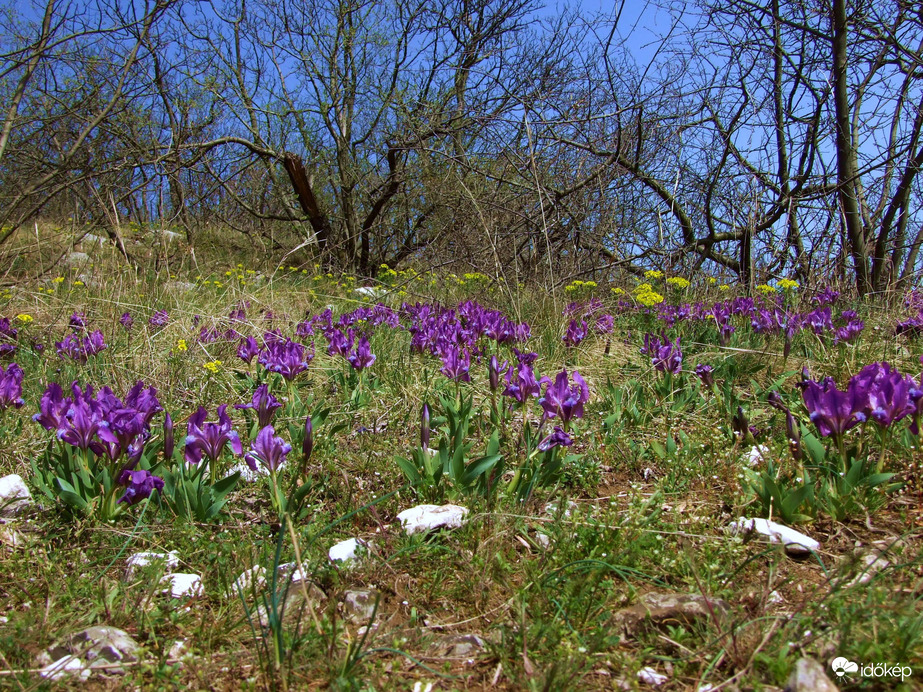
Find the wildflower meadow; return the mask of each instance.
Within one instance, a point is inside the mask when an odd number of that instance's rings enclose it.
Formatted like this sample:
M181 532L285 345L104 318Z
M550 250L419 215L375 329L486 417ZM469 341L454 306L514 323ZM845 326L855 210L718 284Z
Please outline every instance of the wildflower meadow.
M142 272L101 251L89 272L23 273L0 298L0 459L5 495L0 536L0 681L7 688L407 690L518 689L782 689L800 666L816 665L839 686L916 687L923 650L920 447L923 400L923 296L915 290L861 301L843 287L771 278L749 290L726 277L648 269L646 273L555 279L541 286L420 266L380 267L376 277L336 276L311 263L279 266L227 257ZM81 649L71 633L115 630L131 643ZM873 679L844 675L839 659L899 672Z

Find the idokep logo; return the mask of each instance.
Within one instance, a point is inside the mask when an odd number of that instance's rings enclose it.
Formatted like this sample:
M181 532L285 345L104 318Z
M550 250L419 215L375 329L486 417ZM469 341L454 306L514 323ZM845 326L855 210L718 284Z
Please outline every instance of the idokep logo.
M842 677L850 673L858 673L859 667L857 663L850 661L844 657L837 657L832 661L831 666L833 671L837 677Z
M912 675L912 668L908 666L881 663L867 664L859 664L842 657L837 657L831 663L831 668L837 677L841 677L856 674L864 678L883 678L887 677L900 678L902 682Z

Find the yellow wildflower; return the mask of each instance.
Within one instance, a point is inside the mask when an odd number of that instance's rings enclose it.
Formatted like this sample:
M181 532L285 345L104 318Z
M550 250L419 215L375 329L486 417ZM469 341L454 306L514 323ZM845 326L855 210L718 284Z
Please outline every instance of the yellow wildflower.
M30 323L34 321L32 316L28 314L23 313L16 315L16 319L25 325Z
M788 290L798 288L799 284L795 281L787 278L784 278L777 281L777 287L783 290Z
M658 270L647 270L645 273L645 277L651 279L659 279L663 277L663 272Z
M639 293L636 297L638 301L647 307L651 307L654 305L664 302L664 297L660 294L652 290Z
M59 277L55 277L52 281L52 283L56 284L60 284L64 282L64 277L58 276Z
M176 346L177 351L185 352L188 350L187 345L185 339L178 339Z
M768 295L768 294L772 294L776 292L776 289L774 287L767 284L756 285L756 290Z
M666 280L666 283L679 289L684 289L688 287L690 283L687 279L680 277L671 277Z
M222 361L218 360L213 360L215 361L210 361L203 364L203 367L212 374L216 374L219 370L221 365L222 365Z
M709 285L713 285L717 284L717 279L714 277L707 277L706 281Z
M81 287L85 285L83 281L79 280L77 280L73 282L73 286L77 287Z
M726 291L730 289L730 286L726 284L723 284L719 286L719 290L722 291Z
M612 293L616 295L622 295L625 293L624 289L623 289L619 287L616 287L611 289Z

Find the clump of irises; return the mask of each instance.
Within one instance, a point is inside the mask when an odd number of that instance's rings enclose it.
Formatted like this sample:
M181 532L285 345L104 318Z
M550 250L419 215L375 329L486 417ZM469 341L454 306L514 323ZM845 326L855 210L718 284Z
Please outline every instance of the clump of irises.
M10 318L2 317L0 320L0 356L11 356L15 353L17 349L18 329L12 326Z
M124 506L135 503L149 496L153 489L163 488L162 479L151 475L147 469L137 467L151 463L144 452L151 435L150 423L154 415L162 410L155 389L138 380L122 401L107 386L97 391L91 386L81 387L76 381L71 384L68 397L58 383L49 383L40 401L40 412L32 418L47 430L54 432L59 445L52 444L44 456L42 466L35 469L40 488L47 494L82 512L95 514L104 520L110 520L122 512Z
M76 333L67 335L63 340L55 343L57 352L61 358L68 358L79 363L84 364L91 358L107 348L101 330L95 330L83 338Z
M584 404L589 400L589 388L583 377L575 369L570 375L566 369L556 374L554 381L544 376L533 386L534 376L529 365L521 363L517 373L520 385L518 393L524 400L534 392L543 394L537 401L543 412L539 424L540 435L547 421L552 424L552 428L533 448L531 431L524 411L524 437L527 451L525 460L516 470L508 488L508 494L513 495L520 501L526 500L535 488L553 484L559 479L563 464L559 456L559 449L572 446L573 440L569 431L572 421L584 417Z
M679 336L674 342L667 339L665 335L659 335L648 333L644 335L644 345L641 352L649 356L651 364L660 373L675 375L681 372L683 355L681 349Z
M21 408L25 403L22 397L22 384L24 375L24 371L17 363L13 362L5 368L0 364L0 411L3 411L10 407Z
M911 420L910 431L915 435L919 435L919 423L923 407L923 383L916 381L912 376L902 374L885 362L877 362L866 366L849 380L845 390L840 390L832 378L827 377L819 381L812 380L805 372L801 385L803 399L811 421L822 437L830 437L845 466L847 462L847 451L845 445L845 433L858 425L871 424L885 437L895 423L907 417ZM881 459L877 465L880 471Z
M264 340L264 346L258 356L258 361L266 370L280 374L287 382L291 382L297 375L307 370L310 362L314 358L314 353L310 351L302 344L291 339L279 340Z

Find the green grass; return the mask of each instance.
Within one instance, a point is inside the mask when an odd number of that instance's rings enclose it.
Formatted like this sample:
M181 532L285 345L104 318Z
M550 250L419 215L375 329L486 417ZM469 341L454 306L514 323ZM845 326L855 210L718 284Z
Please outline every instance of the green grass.
M268 478L236 488L221 514L208 524L180 520L156 502L136 506L112 524L73 514L31 488L43 507L13 523L20 542L0 547L0 664L7 671L0 685L24 689L69 684L42 682L34 672L34 656L67 632L98 623L125 629L144 647L144 659L113 681L93 680L99 688L409 690L416 681L436 683L437 689L612 689L617 683L642 688L636 673L646 665L668 674L671 691L730 682L741 690L783 685L799 656L809 653L826 666L833 656L914 666L918 687L923 646L920 486L914 483L921 452L900 436L893 437L883 459L908 484L838 522L821 512L802 529L823 542L818 556L795 561L777 547L725 532L728 522L757 511L742 460L752 444L734 441L729 418L739 402L779 465L792 475L798 471L787 451L784 417L765 403L765 390L773 384L806 421L796 384L803 364L817 377L830 374L841 384L868 362L887 359L904 372L918 372L920 343L891 336L901 309L856 305L867 327L858 346L834 346L806 332L797 336L788 360L782 358L782 336L765 339L740 322L728 350L718 346L716 328L681 322L668 333L682 336L685 372L667 389L639 351L644 331L658 328L651 315L617 312L615 331L568 350L563 346L565 290L556 302L540 287L507 290L479 279L463 283L404 272L388 279L395 291L385 302L436 300L450 307L470 297L533 325L529 349L539 353L535 371L551 377L565 365L582 373L592 389L585 416L572 427L577 457L564 468L556 485L537 489L525 504L506 498L461 497L471 516L464 528L422 537L405 535L395 523L395 514L419 502L393 459L418 445L420 405L456 392L430 355L410 354L408 333L378 328L370 339L377 360L356 397L347 363L327 355L325 338L315 335L315 359L294 386L303 406L280 409L275 430L301 426L308 410L331 409L316 431L300 508L282 525L273 508ZM198 343L197 335L244 301L251 303L240 332L257 336L272 326L291 337L295 323L332 305L337 316L364 304L352 294L353 281L245 262L229 242L210 257L151 253L140 271L120 265L114 253L102 252L85 286L75 286L76 274L42 269L52 254L47 247L16 265L15 285L0 303L0 316L31 315L31 323L19 323L17 362L25 369L24 408L0 413L4 445L0 471L31 477L31 461L40 462L51 435L30 420L48 381L109 385L119 397L139 378L156 387L161 403L173 416L181 446L187 417L203 404L212 418L217 404L249 402L257 369L236 359L236 342ZM729 620L671 624L627 636L615 626L615 613L651 590L703 594L732 604ZM124 581L125 559L134 552L178 550L182 571L201 574L205 591L200 598L178 601L161 595L156 568ZM267 585L239 597L232 583L245 569L295 561L298 554L307 568L315 596L306 604ZM109 347L86 365L64 362L54 352L73 311L85 311L89 327L103 330ZM472 362L472 382L460 385L474 400L470 434L473 455L480 454L492 432L486 363ZM856 573L855 547L887 536L903 536L904 545L888 567L863 585L844 586ZM346 590L373 587L380 595L372 632L362 636L341 605ZM373 543L370 557L352 570L329 564L326 551L333 543L356 535ZM521 420L508 421L501 444L509 473L522 461ZM445 655L447 636L477 633L487 644L465 656ZM716 393L702 390L691 371L699 361L715 365ZM258 603L275 604L282 622L264 630L252 616ZM729 295L708 287L685 289L683 300L722 300ZM150 329L146 320L159 308L171 314L165 329ZM240 411L231 411L246 447L251 434ZM611 304L618 298L604 284L590 293ZM890 688L892 682L853 681L854 688ZM294 484L299 449L281 479ZM131 332L117 324L125 310L136 319ZM178 659L170 650L184 640L187 654ZM152 443L160 443L160 416L156 417ZM876 448L870 433L863 449ZM214 373L203 365L221 360Z

